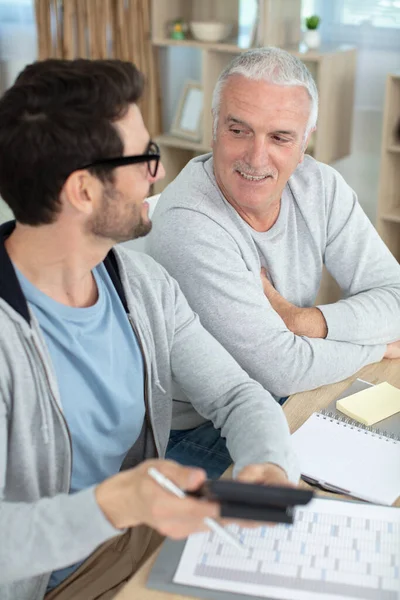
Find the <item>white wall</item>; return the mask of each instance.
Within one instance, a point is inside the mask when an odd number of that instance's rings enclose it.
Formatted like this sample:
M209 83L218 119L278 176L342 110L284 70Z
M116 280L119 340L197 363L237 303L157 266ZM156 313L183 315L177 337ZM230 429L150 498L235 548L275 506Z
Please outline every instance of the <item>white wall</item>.
M11 211L2 199L0 197L0 224L13 218L12 212Z
M164 48L160 50L160 64L162 99L162 110L163 128L165 132L169 131L177 109L185 81L190 80L201 82L201 51L195 48L172 47L168 48Z
M367 109L382 111L384 103L384 97L386 78L387 74L400 69L400 53L396 51L380 50L376 49L360 48L358 51L355 104L356 109L369 110Z
M400 53L381 50L372 50L361 48L358 52L355 99L352 152L350 156L334 163L334 167L338 169L357 193L361 204L371 221L375 224L378 197L381 148L382 136L382 126L385 86L387 74L400 69Z
M400 30L395 28L399 13L399 6L388 7L388 3L376 1L368 4L368 11L365 10L366 3L361 0L354 1L352 5L355 11L351 20L347 14L347 22L343 23L345 6L349 6L349 0L302 0L303 18L311 14L319 14L322 18L320 27L323 43L337 45L343 43L356 45L358 53L356 79L352 154L348 157L334 164L358 194L360 202L372 222L375 223L378 196L383 114L385 86L387 74L400 69ZM373 17L385 9L391 10L392 19L390 27L382 27L382 21ZM363 12L363 21L361 25L359 18Z

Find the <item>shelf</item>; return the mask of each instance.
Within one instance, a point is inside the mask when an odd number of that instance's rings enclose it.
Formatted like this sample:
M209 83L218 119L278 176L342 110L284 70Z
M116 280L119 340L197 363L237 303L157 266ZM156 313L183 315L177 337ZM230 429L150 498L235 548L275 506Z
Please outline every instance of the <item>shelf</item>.
M205 145L201 142L197 142L182 138L169 134L161 134L155 138L155 142L161 145L183 149L191 150L197 152L210 152L211 148Z
M394 145L390 145L387 150L392 153L400 153L400 144L396 144Z
M348 44L330 45L324 44L317 49L313 50L309 50L306 44L302 42L295 46L288 46L284 48L287 51L304 62L319 62L330 56L334 57L342 53L347 53L350 51L355 51L356 47Z
M237 38L229 40L225 42L215 43L208 43L199 41L194 39L176 40L168 38L157 38L153 40L153 45L161 47L186 47L197 48L201 50L238 54L248 49L249 45L242 45L237 43ZM303 42L294 46L288 46L284 49L303 61L308 62L318 62L329 56L355 49L355 46L345 44L337 45L325 45L316 50L310 50Z
M381 214L381 219L385 221L396 223L400 223L400 207L396 207Z
M225 52L227 53L238 54L249 48L248 46L240 46L237 44L237 40L217 43L208 43L199 41L194 39L176 40L168 38L153 39L153 45L161 47L185 47L196 48L201 50Z
M230 53L238 53L242 50L249 47L254 35L258 40L260 45L268 45L281 47L298 43L301 37L301 0L258 0L258 11L246 11L246 17L242 18L245 1L241 0L152 0L152 21L151 28L153 44L160 46L170 46L177 45L207 49ZM229 23L234 26L229 40L219 43L204 43L193 38L190 31L190 22L202 22L215 21L225 23ZM177 20L181 20L189 28L183 27L187 40L170 40L171 25Z

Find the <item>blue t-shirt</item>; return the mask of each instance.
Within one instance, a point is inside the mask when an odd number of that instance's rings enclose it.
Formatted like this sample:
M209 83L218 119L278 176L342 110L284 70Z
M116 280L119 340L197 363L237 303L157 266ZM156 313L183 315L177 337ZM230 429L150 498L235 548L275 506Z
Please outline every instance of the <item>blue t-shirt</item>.
M16 269L17 275L28 304L38 319L51 356L58 382L63 413L70 431L72 443L72 470L70 494L99 483L118 472L128 451L138 438L144 421L144 370L143 359L138 342L119 297L105 267L101 264L92 271L98 288L98 299L93 306L85 308L73 308L57 302L39 290ZM52 573L49 588L56 587L80 565L75 565Z

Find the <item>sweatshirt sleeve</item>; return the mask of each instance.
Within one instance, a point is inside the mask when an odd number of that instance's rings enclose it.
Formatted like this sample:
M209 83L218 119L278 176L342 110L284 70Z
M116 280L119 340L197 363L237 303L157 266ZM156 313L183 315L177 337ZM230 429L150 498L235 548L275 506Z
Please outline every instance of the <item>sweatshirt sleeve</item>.
M232 355L246 372L274 395L281 397L345 379L365 365L381 360L385 349L384 345L366 346L332 340L307 338L294 335L272 308L264 294L260 277L248 269L232 236L217 222L198 211L184 208L173 208L162 213L162 223L151 237L150 252L178 281L191 306L200 316L202 323ZM191 218L185 218L189 211Z
M365 345L385 344L400 339L400 266L388 249L369 220L359 204L356 195L339 174L329 169L325 169L326 184L325 189L330 190L330 208L328 221L327 242L324 260L326 267L341 287L344 298L336 303L320 306L328 327L327 339L344 341Z
M50 498L46 497L34 502L19 502L5 499L4 494L7 471L8 424L6 406L0 390L0 522L1 540L0 549L0 584L28 578L68 566L86 558L104 541L121 533L112 527L103 514L96 501L93 487L72 495L60 494Z
M282 408L266 390L243 370L226 350L202 326L197 316L193 313L176 282L171 278L175 299L175 331L171 354L171 366L173 378L192 403L197 412L207 419L212 421L226 439L228 449L235 464L234 475L247 465L271 462L285 470L291 482L297 482L300 476L299 467L292 447L288 424Z

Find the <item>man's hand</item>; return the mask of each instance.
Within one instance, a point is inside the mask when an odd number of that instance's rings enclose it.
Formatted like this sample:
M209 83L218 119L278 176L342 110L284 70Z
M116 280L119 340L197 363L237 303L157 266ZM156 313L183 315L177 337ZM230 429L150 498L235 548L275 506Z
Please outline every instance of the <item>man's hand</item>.
M261 277L264 293L268 299L272 307L280 316L289 330L298 335L313 338L326 338L328 331L326 321L321 311L317 307L303 308L299 308L285 299L274 287L268 278L265 268L261 268Z
M400 340L398 340L398 341L390 343L387 346L386 351L383 358L392 359L396 359L400 358Z
M219 508L218 504L191 498L179 498L164 489L148 475L148 469L152 466L156 468L164 475L182 489L190 491L198 488L206 480L206 473L201 469L183 467L171 461L163 460L149 460L142 463L136 468L122 472L106 480L97 486L95 493L97 502L106 517L114 527L121 529L145 524L155 529L161 534L177 539L185 538L192 533L208 530L202 521L206 517L216 518L219 514Z
M280 467L272 463L265 463L261 464L256 464L248 465L240 471L237 477L238 481L275 486L294 486L288 479L285 471Z
M245 483L264 484L264 485L279 486L296 487L288 479L285 471L280 467L272 463L264 463L260 464L256 464L248 465L241 470L236 479ZM244 520L240 520L235 522L242 527L247 528L255 528L260 527L261 523L258 521ZM228 520L224 519L224 523L228 523ZM270 523L269 526L274 526L275 524Z

